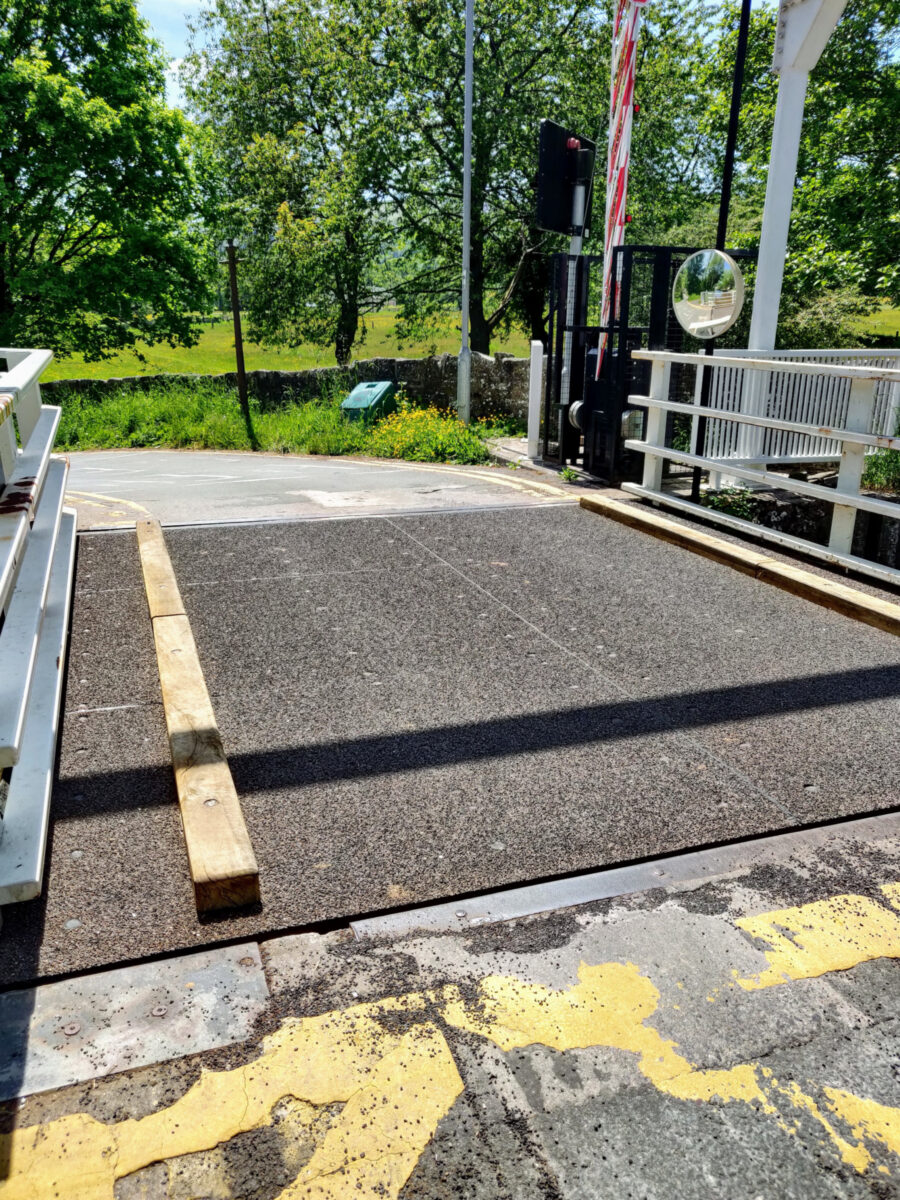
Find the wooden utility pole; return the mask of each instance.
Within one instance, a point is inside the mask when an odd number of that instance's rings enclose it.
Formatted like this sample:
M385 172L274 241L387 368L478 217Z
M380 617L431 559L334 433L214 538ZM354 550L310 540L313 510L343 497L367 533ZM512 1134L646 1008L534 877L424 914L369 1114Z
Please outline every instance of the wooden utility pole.
M230 237L227 241L227 261L229 273L230 291L234 333L239 400L244 419L250 428L250 416L244 359L237 277L237 263L235 245Z

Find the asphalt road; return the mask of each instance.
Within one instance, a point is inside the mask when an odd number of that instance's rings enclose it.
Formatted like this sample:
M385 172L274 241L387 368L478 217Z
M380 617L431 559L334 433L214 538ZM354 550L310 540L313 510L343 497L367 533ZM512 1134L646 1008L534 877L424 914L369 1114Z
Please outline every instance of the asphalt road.
M165 525L308 518L521 505L572 500L576 489L536 473L501 466L483 467L308 456L161 450L123 450L71 453L67 500L77 508L79 530L129 527L138 518L153 516Z
M166 536L261 871L262 909L201 923L196 918L175 799L152 640L133 533L86 534L80 539L66 703L45 895L4 913L0 979L5 984L154 954L476 892L895 805L900 643L895 638L571 505L345 520L171 529Z

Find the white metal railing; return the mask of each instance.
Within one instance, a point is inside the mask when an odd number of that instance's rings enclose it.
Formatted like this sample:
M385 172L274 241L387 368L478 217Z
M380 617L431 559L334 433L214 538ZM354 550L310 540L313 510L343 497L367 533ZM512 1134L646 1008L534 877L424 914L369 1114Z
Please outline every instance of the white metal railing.
M856 514L860 510L900 520L900 503L859 494L866 452L878 448L900 450L900 436L873 431L877 386L885 384L888 390L900 386L900 370L878 365L780 359L736 354L708 356L660 351L634 351L633 358L652 363L649 395L629 397L629 404L649 408L645 440L627 439L624 446L644 453L643 483L621 485L627 490L681 510L697 512L697 505L662 490L663 465L666 460L751 482L830 502L833 508L828 547L711 509L702 509L705 518L893 582L900 582L900 571L851 554ZM726 371L732 377L736 395L751 395L774 376L790 379L793 392L802 391L805 380L815 382L820 394L846 393L840 403L841 423L833 424L807 418L805 409L790 419L763 411L741 411L711 402L702 412L708 428L718 427L755 437L790 436L820 441L826 448L823 458L840 462L836 489L795 479L771 471L755 454L737 456L681 451L665 446L666 415L670 412L697 417L697 406L668 399L671 366L677 362L712 371L711 397L724 394L715 378ZM721 445L727 440L715 432L704 444Z
M779 363L765 378L752 380L757 394L751 399L752 410L781 422L841 428L846 418L850 392L850 378L821 374L798 375L785 365L789 363L820 363L824 365L900 369L900 350L836 350L797 349L765 352L764 357ZM768 463L828 462L835 459L836 443L816 434L802 434L783 426L769 428L749 446L738 425L716 422L707 425L703 452L710 457L739 458L753 452ZM748 409L748 377L739 367L713 371L708 403L719 409L735 412ZM897 432L900 418L900 383L882 378L876 380L869 432L891 435ZM718 353L718 357L743 358L759 357L761 351L729 350ZM699 398L702 373L697 371L695 399ZM696 448L696 435L691 446Z
M0 905L37 896L41 888L61 695L75 546L75 513L63 506L68 465L65 459L51 455L61 410L42 405L38 379L53 355L45 350L0 349L7 368L0 372L0 684L0 768L8 772L0 786Z

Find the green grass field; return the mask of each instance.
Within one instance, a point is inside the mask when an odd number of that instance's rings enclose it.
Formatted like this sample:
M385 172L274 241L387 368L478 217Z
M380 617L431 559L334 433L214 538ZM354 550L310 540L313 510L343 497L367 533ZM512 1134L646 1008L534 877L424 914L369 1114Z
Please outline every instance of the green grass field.
M883 307L879 310L860 319L858 327L861 332L882 336L894 336L900 334L900 308Z
M85 363L79 355L53 361L43 376L45 380L84 378L103 379L113 377L175 373L217 374L235 370L233 331L230 316L206 327L195 347L189 348L160 345L145 348L143 363L134 353L123 353L101 362ZM331 350L308 345L296 348L267 348L245 341L245 362L247 370L296 370L335 365L334 354ZM395 314L389 310L367 316L367 337L355 346L353 358L358 359L381 357L424 357L433 351L431 343L397 346L394 330ZM491 349L528 357L528 338L516 330L509 338L495 343ZM456 353L459 348L459 334L453 329L442 336L436 337L433 347L435 353Z

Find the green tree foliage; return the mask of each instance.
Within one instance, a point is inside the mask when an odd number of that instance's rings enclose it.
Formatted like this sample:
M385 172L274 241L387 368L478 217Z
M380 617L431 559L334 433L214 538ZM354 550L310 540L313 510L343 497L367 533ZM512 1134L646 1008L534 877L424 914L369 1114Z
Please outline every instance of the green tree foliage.
M367 35L341 1L324 7L284 0L246 4L239 0L217 0L198 20L184 73L187 94L200 124L204 153L208 217L218 236L237 236L242 244L251 336L292 346L307 341L334 346L337 360L345 363L363 329L364 314L384 305L384 261L394 234L383 204L381 145L387 120L384 86L367 64Z
M526 286L534 280L544 291L545 279L531 269L534 256L559 247L559 240L545 237L534 226L537 135L540 118L551 117L593 138L602 126L609 85L609 16L589 0L548 0L537 6L522 0L476 0L475 10L470 291L471 345L476 351L489 352L491 337L506 319L517 294L527 308ZM365 24L374 29L372 65L390 84L391 125L384 185L409 247L412 267L395 288L403 310L402 328L420 333L424 323L451 307L459 293L461 245L464 43L463 7L440 0L354 0Z
M193 324L188 313L203 303L205 263L201 236L192 223L194 188L185 145L186 123L181 115L165 106L163 57L138 16L134 0L10 0L0 16L0 345L47 345L63 355L77 349L93 360L141 341L193 343Z
M799 159L778 338L782 346L837 344L851 335L854 320L882 298L900 304L900 145L896 133L900 120L900 3L896 0L850 0L809 81ZM770 71L777 13L770 7L753 11L738 146L738 161L728 243L754 247L759 240L778 81ZM709 99L699 127L706 150L704 167L709 187L699 190L692 231L708 241L714 225L735 48L738 7L731 3L722 15L701 89ZM668 232L685 237L685 228Z

